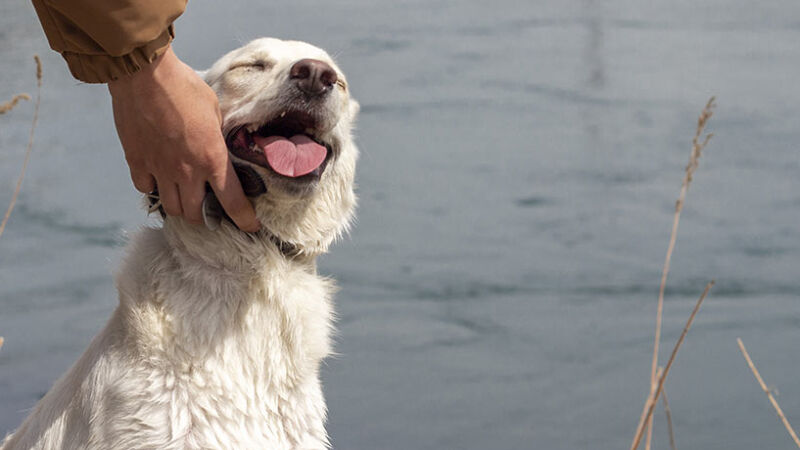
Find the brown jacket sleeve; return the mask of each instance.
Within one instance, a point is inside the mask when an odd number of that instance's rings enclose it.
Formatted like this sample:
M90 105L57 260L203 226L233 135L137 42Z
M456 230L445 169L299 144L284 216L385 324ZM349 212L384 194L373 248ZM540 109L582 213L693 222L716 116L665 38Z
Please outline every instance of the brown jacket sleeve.
M135 72L143 66L153 61L166 50L173 37L172 22L183 13L187 0L32 0L51 47L63 55L75 79L90 83L104 83Z

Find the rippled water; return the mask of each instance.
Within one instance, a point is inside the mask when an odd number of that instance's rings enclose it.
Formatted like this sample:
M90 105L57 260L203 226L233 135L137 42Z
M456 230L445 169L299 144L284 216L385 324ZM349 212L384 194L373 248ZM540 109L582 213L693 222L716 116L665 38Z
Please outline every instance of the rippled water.
M716 134L703 157L684 211L665 307L664 358L707 279L718 282L699 315L666 384L680 448L713 449L789 448L791 443L736 349L735 337L742 336L767 381L781 390L778 399L790 420L800 427L800 384L797 377L800 335L800 127L800 7L795 1L599 1L547 2L365 1L276 3L251 1L192 3L177 25L176 53L201 68L238 44L261 35L303 39L321 45L337 57L363 107L357 136L363 153L359 168L360 218L353 234L322 260L321 269L340 281L338 356L325 364L324 375L333 444L340 449L606 449L628 447L647 391L657 289L674 207L698 112L709 96L718 95L719 108L709 127ZM45 86L35 152L15 214L0 241L0 332L7 340L0 354L0 433L15 428L32 405L81 352L116 304L111 277L127 233L146 222L130 183L113 127L106 90L73 82L58 56L49 52L30 4L0 3L0 99L34 88L31 53L40 52L45 62ZM22 158L32 107L27 104L0 119L0 204L6 205ZM667 448L664 418L658 411L655 448Z

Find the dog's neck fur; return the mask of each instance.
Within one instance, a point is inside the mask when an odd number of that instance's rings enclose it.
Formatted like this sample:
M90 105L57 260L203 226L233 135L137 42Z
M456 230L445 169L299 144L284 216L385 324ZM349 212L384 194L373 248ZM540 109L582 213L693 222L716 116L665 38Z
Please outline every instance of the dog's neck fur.
M239 273L257 273L267 265L278 263L275 258L287 260L289 264L313 267L317 256L327 252L332 242L349 228L356 202L352 187L354 173L350 170L343 173L333 173L324 175L332 178L333 187L301 197L273 192L256 200L256 206L264 228L256 233L244 233L231 222L224 220L217 230L212 231L201 225L188 224L183 218L165 216L163 230L168 244L176 253L202 261L212 268L223 269ZM350 167L355 166L355 155L350 155L341 163ZM290 255L283 254L277 241L293 248Z
M150 299L184 324L173 331L176 346L199 356L214 346L213 341L222 338L237 321L251 322L239 315L250 310L254 303L269 302L282 308L294 308L298 298L283 298L289 286L299 283L298 277L304 279L303 284L313 284L316 277L316 259L334 236L324 241L324 246L305 245L302 241L296 244L298 253L291 255L284 254L266 229L253 233L242 232L233 223L225 222L214 232L201 225L190 224L181 218L167 216L161 229L146 230L132 242L137 261L127 261L122 270L128 273L139 272L141 277L139 286L119 286L121 292L140 291L129 297L133 299ZM198 337L196 329L207 329L208 333ZM186 291L190 286L193 293Z
M267 229L263 229L255 233L247 233L240 230L232 222L224 221L217 230L211 231L200 225L193 225L180 218L167 217L164 222L163 231L166 241L178 262L204 265L211 269L222 270L243 275L255 275L272 266L279 264L289 264L314 269L316 257L321 253L317 248L308 249L301 244L285 241Z

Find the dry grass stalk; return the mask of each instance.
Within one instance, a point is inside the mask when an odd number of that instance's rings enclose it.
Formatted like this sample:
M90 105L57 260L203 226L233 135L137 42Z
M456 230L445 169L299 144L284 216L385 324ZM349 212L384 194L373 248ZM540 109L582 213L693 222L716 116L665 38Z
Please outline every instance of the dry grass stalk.
M631 450L637 449L644 435L645 429L651 418L659 397L663 390L664 383L674 361L678 351L682 344L702 303L715 283L712 279L706 286L689 317L685 326L677 342L674 347L666 365L664 367L663 374L657 378L656 389L651 391L645 404L644 409L637 428L635 436L632 443Z
M662 404L663 404L668 426L668 432L671 446L671 450L676 450L675 443L673 426L672 419L666 392L666 388L664 387L661 394ZM659 366L656 374L657 378L661 378L664 368ZM648 429L648 432L652 432L652 420Z
M741 352L763 391L765 392L777 413L783 424L794 441L796 445L800 448L800 440L788 421L774 396L763 380L748 353L741 339L737 337L737 342Z
M32 151L34 134L35 129L38 119L41 96L42 76L42 70L41 61L37 54L33 56L36 64L37 92L32 122L29 137L22 168L19 176L9 205L3 218L2 222L0 222L0 235L1 237L15 205L27 167L30 157Z
M692 141L692 148L678 199L676 203L670 239L663 267L658 299L653 353L651 367L651 393L655 389L661 330L664 295L667 278L670 268L671 258L676 242L677 234L681 213L689 187L699 163L702 151L713 135L708 134L701 140L704 129L713 112L715 97L711 97L702 111L698 119L696 131ZM645 449L649 450L652 437L652 422L649 422Z
M9 101L0 105L0 114L4 114L10 111L17 105L20 100L30 100L30 95L23 93L16 95Z
M676 446L671 411L668 400L666 391L663 387L661 397L667 422L670 445L671 450L676 450ZM661 373L663 373L663 368L659 367L660 371L658 376L661 377Z

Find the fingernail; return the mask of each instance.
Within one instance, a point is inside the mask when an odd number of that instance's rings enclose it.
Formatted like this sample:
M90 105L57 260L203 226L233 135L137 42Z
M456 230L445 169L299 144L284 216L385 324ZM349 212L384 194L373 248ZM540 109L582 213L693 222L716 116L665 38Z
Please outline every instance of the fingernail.
M248 227L244 228L242 228L243 230L250 233L254 233L258 232L261 228L261 223L257 220L254 224Z

